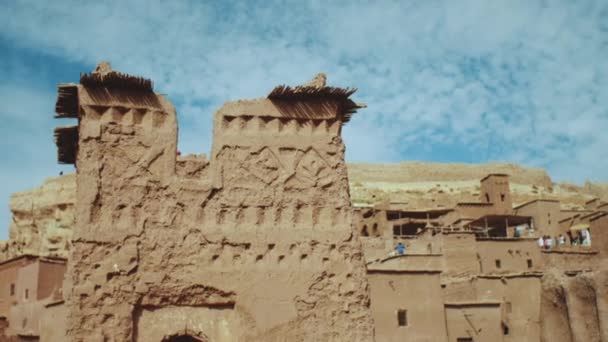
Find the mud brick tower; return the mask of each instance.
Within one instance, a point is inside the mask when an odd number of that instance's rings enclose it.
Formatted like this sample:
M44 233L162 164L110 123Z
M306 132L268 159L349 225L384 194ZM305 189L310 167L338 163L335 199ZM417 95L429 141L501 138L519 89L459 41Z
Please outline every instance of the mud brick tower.
M227 103L215 113L213 145L210 160L177 156L177 121L175 109L166 98L153 92L152 81L112 71L107 63L100 64L94 72L81 76L80 84L60 84L55 116L77 118L79 125L55 129L60 163L75 163L77 170L76 220L67 289L68 333L73 341L172 341L186 337L198 341L373 341L373 327L369 306L369 294L359 237L353 234L348 184L341 128L358 107L349 97L355 90L327 87L322 76L309 86L277 87L265 98Z

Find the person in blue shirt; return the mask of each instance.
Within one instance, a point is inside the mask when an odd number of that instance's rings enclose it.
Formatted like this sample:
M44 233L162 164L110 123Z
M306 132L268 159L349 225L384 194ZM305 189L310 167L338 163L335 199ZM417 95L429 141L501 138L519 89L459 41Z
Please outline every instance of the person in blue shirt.
M396 245L395 249L397 253L397 255L404 255L406 247L402 242L400 242Z

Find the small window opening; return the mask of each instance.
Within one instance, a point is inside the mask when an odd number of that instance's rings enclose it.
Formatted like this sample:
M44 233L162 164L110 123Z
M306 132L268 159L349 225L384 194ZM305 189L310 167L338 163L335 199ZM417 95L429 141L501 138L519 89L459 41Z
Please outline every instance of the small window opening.
M398 220L400 216L399 212L387 212L387 220Z
M376 236L378 235L378 227L377 223L374 223L372 229L372 234Z
M501 268L501 261L500 259L496 259L495 262L496 268Z
M533 264L532 259L527 259L527 266L528 268L532 268L533 266Z
M502 323L503 333L503 335L509 335L509 328L506 324Z
M419 231L423 229L427 225L424 223L406 223L402 225L401 226L401 235L411 236L416 235L417 235Z
M402 327L407 326L408 322L407 321L407 310L398 310L398 314L397 312L398 318L398 325Z
M488 193L485 194L485 195L487 203L490 203L490 197Z
M501 194L500 197L501 195L501 201L504 202L505 200L505 194Z
M10 285L10 295L13 296L15 295L15 284L13 283L11 284Z
M369 236L369 234L368 230L367 225L364 225L362 230L361 233L362 236L367 236L365 237Z
M457 342L474 342L472 337L459 337L458 339L457 337Z
M28 299L29 297L29 289L25 289L25 299Z

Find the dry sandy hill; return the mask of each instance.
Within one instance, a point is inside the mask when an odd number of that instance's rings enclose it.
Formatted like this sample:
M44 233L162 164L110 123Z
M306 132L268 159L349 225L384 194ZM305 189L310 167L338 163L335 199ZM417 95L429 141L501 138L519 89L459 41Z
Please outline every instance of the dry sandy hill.
M505 173L510 175L510 181L514 204L522 203L535 198L547 198L560 200L565 208L582 207L587 200L597 197L608 201L608 184L603 184L587 182L584 186L563 183L559 184L554 183L546 171L538 168L529 168L507 163L466 164L418 162L404 162L387 164L353 163L348 165L352 199L354 203L372 203L384 200L407 203L411 208L432 207L449 207L460 201L477 201L479 196L479 180L490 173Z

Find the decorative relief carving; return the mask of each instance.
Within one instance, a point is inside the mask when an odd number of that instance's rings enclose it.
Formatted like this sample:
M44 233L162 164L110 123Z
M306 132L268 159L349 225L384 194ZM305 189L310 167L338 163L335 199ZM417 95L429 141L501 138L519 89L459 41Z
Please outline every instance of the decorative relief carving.
M342 123L338 120L334 119L303 119L284 118L265 116L252 116L248 115L240 116L232 116L224 115L222 121L222 129L224 134L248 134L246 133L257 134L263 133L270 134L277 133L287 135L309 135L338 134Z
M216 156L223 163L222 171L224 186L229 188L259 189L276 184L280 181L286 189L298 189L302 190L317 187L327 187L334 183L336 177L331 165L316 149L312 148L305 150L290 148L280 148L276 154L269 146L253 152L249 148L224 146Z

